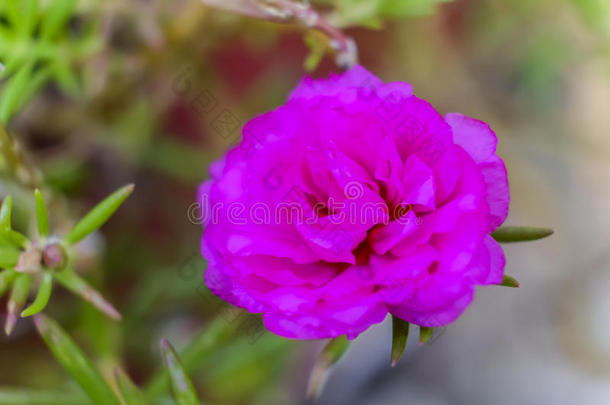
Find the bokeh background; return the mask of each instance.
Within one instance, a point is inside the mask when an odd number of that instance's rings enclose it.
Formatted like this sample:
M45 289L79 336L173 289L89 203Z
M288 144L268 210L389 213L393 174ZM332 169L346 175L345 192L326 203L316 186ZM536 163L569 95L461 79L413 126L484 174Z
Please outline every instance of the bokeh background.
M207 166L240 139L240 128L249 118L280 105L305 72L304 63L310 51L298 26L264 22L205 7L199 0L79 2L78 13L70 20L71 32L78 37L89 21L97 22L93 51L69 60L77 73L78 91L50 82L35 95L9 125L32 163L39 168L51 198L52 225L60 231L116 187L133 181L137 190L102 231L84 243L79 268L125 316L118 324L58 288L48 309L107 374L119 363L143 386L160 366L158 339L168 337L179 349L213 325L224 332L206 335L215 342L212 349L193 354L191 372L201 398L211 404L303 404L308 375L322 342L294 342L278 338L250 324L250 318L228 309L201 285L205 262L199 257L200 226L191 214L197 185L208 176ZM412 339L398 368L388 368L392 330L387 322L373 328L357 339L333 372L318 404L539 404L610 404L610 2L603 0L455 0L418 12L393 15L346 30L358 43L361 63L386 81L407 81L442 113L457 111L489 122L500 138L499 153L507 163L512 195L508 224L553 227L556 234L542 241L506 246L507 271L522 283L519 289L486 287L477 291L477 299L463 316L422 348ZM10 338L0 338L0 403L36 403L22 396L8 396L13 388L79 391L47 350L30 321L25 319ZM33 206L29 188L3 174L0 192L17 195L16 215L25 228ZM337 69L330 55L325 55L311 75L321 77ZM330 11L333 2L313 2ZM416 8L424 1L404 1Z

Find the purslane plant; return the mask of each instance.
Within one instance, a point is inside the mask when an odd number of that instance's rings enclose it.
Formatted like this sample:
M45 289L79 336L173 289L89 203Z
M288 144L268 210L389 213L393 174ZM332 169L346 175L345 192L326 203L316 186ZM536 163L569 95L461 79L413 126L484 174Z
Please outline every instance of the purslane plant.
M10 290L10 297L8 301L5 331L7 335L11 333L19 316L28 317L43 311L50 298L54 280L78 296L87 301L113 319L121 319L120 313L102 297L102 295L77 274L71 266L73 259L72 247L104 224L133 191L134 185L126 185L110 195L96 206L75 225L65 237L61 238L50 233L48 213L40 190L35 190L35 214L37 225L37 234L33 237L29 238L13 229L11 222L13 199L10 195L5 197L0 208L0 265L3 269L0 273L0 295ZM26 303L31 286L34 282L39 285L35 299L28 307L21 311Z

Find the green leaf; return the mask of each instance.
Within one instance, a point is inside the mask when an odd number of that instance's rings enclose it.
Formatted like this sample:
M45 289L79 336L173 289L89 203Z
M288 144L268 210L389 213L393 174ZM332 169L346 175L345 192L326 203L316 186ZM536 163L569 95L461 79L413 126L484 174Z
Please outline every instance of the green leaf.
M50 10L46 14L42 20L43 22L41 28L41 38L45 40L49 40L57 36L61 29L66 23L75 9L76 4L76 0L55 0L49 4L51 4Z
M6 79L13 74L19 69L23 67L27 62L26 54L22 51L16 50L18 51L13 50L13 53L5 56L6 58L4 62L4 68L2 72L0 72L0 78ZM4 54L12 50L8 49L1 52Z
M22 248L26 248L28 246L29 242L28 238L16 231L10 229L1 232L3 237L16 247Z
M499 285L507 287L518 288L520 285L520 283L514 278L508 275L504 275L503 278L502 282Z
M44 200L40 192L37 188L35 191L36 211L37 224L38 228L38 232L41 237L47 237L49 232L49 228L48 215Z
M12 291L7 304L7 312L5 324L5 332L7 336L11 334L17 321L17 316L27 299L32 279L30 275L26 274L19 274L13 283Z
M495 231L490 235L497 241L503 243L530 241L541 239L550 236L555 232L551 229L545 228L514 226L504 226Z
M18 27L19 33L21 37L27 37L33 34L38 18L39 4L39 0L21 0L22 6L24 10L23 16L21 22Z
M0 228L3 230L7 230L11 229L11 220L12 204L13 200L11 195L7 195L4 199L0 208Z
M46 306L50 298L52 289L53 277L50 272L46 272L43 276L43 278L36 297L32 304L21 313L21 317L27 317L38 313L42 311Z
M80 92L80 87L77 79L74 72L70 68L66 61L60 60L53 64L51 69L55 80L61 89L66 93L70 95L76 95Z
M9 242L16 247L24 248L28 245L29 241L25 236L11 229L11 225L12 205L13 201L12 196L8 195L4 199L0 208L0 237L5 240ZM11 265L6 267L12 267ZM0 267L2 267L1 263Z
M0 103L0 120L6 124L10 119L22 103L23 98L27 90L32 74L33 63L30 63L20 68L8 81L3 89L2 96Z
M11 245L0 245L0 268L14 268L18 263L21 252L19 249Z
M305 60L304 65L306 71L311 72L315 70L318 66L324 56L326 49L326 38L321 34L315 31L310 30L305 33L304 40L309 49L309 54Z
M31 389L23 389L8 387L0 387L0 405L83 405L91 403L79 392L54 391Z
M33 71L31 62L23 66L19 66L22 62L15 59L11 63L6 65L5 73L14 69L18 72L11 77L3 90L2 98L0 101L0 120L5 123L8 123L14 114L45 84L49 77L50 69L43 67ZM17 66L13 68L13 64Z
M392 342L391 365L392 367L396 366L402 357L405 350L408 339L409 331L409 323L397 317L392 316L393 334Z
M420 326L419 343L423 345L429 342L434 332L434 328Z
M200 363L226 343L230 336L234 334L234 326L223 317L221 316L213 320L209 325L193 338L189 344L182 350L180 355L182 363L187 371L194 369ZM146 390L148 396L152 398L162 394L169 384L167 370L163 369L160 373L156 374L151 380Z
M329 366L333 365L339 361L347 350L350 343L347 339L345 335L343 335L331 340L323 350L320 355Z
M80 386L94 403L98 405L120 405L119 401L109 386L82 351L71 339L63 329L52 319L42 314L37 314L34 319L37 330L57 360Z
M21 96L17 105L16 109L19 109L41 89L45 85L48 80L50 76L50 70L47 66L43 66L43 67L35 71L31 77L24 91Z
M102 226L114 213L132 192L134 188L134 184L130 184L119 189L93 208L80 222L76 224L68 234L65 239L68 244L72 245L78 242Z
M56 280L66 288L83 299L88 302L111 318L117 320L121 320L121 315L114 307L114 306L104 299L101 294L76 274L73 270L67 268L60 272L56 272L52 273Z
M144 395L136 385L132 381L129 377L122 369L117 367L114 373L118 388L122 398L126 405L144 405L148 404L148 403Z
M248 398L254 392L260 392L261 388L272 386L278 377L277 372L286 368L285 358L294 347L294 342L290 340L281 338L269 333L262 334L254 343L252 338L238 333L239 337L206 359L198 368L205 371L205 387L212 397L224 398L227 402L234 402L240 398ZM276 400L271 403L287 403L290 401L282 401Z
M21 15L20 8L18 2L11 1L13 2L5 2L8 3L4 6L4 10L9 21L14 24L19 24L21 20Z
M166 367L169 373L173 395L177 405L198 405L199 403L194 387L174 349L168 341L162 338L161 343L161 348Z
M324 348L318 357L311 373L310 376L307 389L307 395L311 400L318 398L322 391L329 375L331 367L338 362L349 347L349 342L345 335L331 340Z
M86 19L85 28L77 35L71 35L68 22L72 16L77 14L77 0L6 0L0 3L0 11L6 23L0 25L0 59L5 67L0 75L5 81L0 102L0 120L6 123L38 91L50 80L54 80L61 89L73 94L78 86L78 69L72 69L82 65L92 53L101 48L103 41L101 31L103 26L102 22ZM91 15L91 7L86 7L85 11Z
M11 285L13 281L14 281L18 274L15 270L11 269L7 269L0 272L0 297L4 295Z

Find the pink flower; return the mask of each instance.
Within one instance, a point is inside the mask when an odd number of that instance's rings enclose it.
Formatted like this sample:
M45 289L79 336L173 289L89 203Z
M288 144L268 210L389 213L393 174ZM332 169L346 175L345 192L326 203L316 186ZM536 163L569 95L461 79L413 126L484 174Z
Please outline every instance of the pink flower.
M472 301L475 286L501 283L505 261L501 247L488 235L505 220L510 199L505 164L496 154L497 137L486 123L458 114L439 115L429 103L414 96L410 85L401 82L385 83L358 65L346 73L324 80L304 79L291 94L286 104L251 120L244 126L242 142L211 167L212 179L201 185L198 197L205 214L202 253L209 263L204 280L215 295L252 313L262 313L266 328L281 336L302 339L334 337L345 334L351 339L390 314L412 323L434 328L453 322Z

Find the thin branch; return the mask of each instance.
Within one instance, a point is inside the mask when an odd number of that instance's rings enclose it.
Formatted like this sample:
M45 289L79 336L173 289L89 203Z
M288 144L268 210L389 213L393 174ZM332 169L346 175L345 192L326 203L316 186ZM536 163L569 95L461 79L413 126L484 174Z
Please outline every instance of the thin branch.
M282 23L292 23L299 22L308 28L317 30L329 37L331 47L337 52L336 62L339 67L346 69L358 63L358 53L355 41L333 25L306 2L298 2L290 0L201 0L208 6L255 18Z
M207 6L255 18L278 22L289 22L292 16L279 10L271 5L263 3L263 1L251 0L202 0Z

